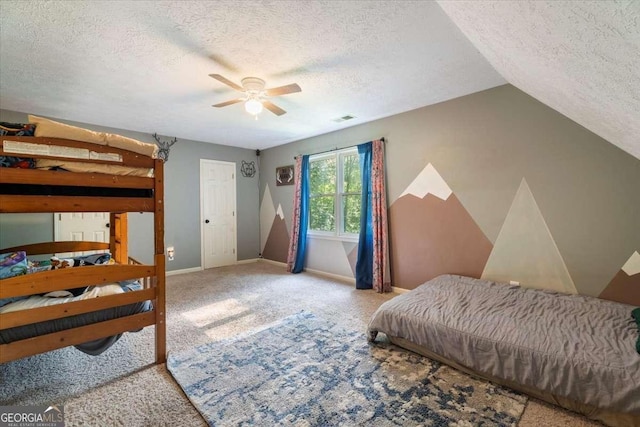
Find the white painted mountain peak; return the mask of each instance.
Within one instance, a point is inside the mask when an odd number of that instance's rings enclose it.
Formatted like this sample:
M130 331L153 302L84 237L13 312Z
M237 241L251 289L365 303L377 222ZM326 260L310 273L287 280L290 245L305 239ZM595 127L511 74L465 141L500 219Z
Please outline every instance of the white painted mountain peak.
M278 207L276 211L276 215L280 217L283 221L284 219L284 215L283 210L281 204L278 204Z
M627 275L632 276L630 275L640 274L640 254L636 250L623 266L622 269Z
M411 183L399 197L402 197L409 194L422 199L428 194L431 194L441 199L446 201L452 193L452 191L448 185L430 162Z

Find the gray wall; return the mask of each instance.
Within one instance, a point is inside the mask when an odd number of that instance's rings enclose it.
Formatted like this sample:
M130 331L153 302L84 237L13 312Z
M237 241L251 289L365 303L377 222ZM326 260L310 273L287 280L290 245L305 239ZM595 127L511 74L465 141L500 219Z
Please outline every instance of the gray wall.
M293 192L292 187L275 187L275 167L293 163L293 155L310 154L337 147L341 148L383 137L387 138L386 149L388 202L391 206L429 162L434 166L491 243L495 243L523 177L528 184L579 293L597 295L635 251L640 249L640 161L511 85L505 85L474 94L331 133L266 150L261 154L261 199L268 184L275 206L282 205L289 230ZM308 267L327 269L332 258L347 251L334 244L321 255L326 261ZM399 226L391 218L390 231ZM425 261L416 258L416 266Z
M199 159L208 159L235 162L237 167L238 260L256 258L259 252L258 177L246 178L240 174L241 160L256 161L255 151L251 150L180 139L171 149L170 159L165 166L165 246L175 246L176 253L175 260L167 263L167 271L197 267L201 266L199 202ZM53 232L53 220L50 214L6 214L0 216L0 247L52 240ZM153 223L151 214L130 213L129 218L129 227L130 255L146 262L152 262L153 250ZM153 142L152 135L143 133L62 120L52 118L61 122L97 131L110 132L137 139L144 142ZM0 110L0 121L11 122L27 122L27 114L4 110Z

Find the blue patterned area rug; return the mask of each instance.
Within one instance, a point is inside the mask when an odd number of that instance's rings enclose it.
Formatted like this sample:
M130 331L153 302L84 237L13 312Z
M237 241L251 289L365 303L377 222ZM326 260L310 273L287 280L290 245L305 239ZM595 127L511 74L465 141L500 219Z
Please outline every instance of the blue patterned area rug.
M231 340L212 343L169 356L167 367L197 409L211 426L249 425L254 426L353 426L357 425L394 426L504 426L517 424L527 400L524 396L490 383L474 379L447 366L388 344L368 344L363 331L347 331L328 321L320 319L309 313L302 312L284 319L260 331Z

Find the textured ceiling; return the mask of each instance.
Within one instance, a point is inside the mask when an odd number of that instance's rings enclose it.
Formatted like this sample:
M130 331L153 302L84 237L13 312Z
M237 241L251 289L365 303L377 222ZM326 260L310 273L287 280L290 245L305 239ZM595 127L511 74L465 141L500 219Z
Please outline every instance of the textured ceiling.
M213 1L1 1L0 5L0 108L57 118L235 146L262 149L421 107L506 83L435 3L422 1ZM238 83L242 77L254 76L266 79L268 88L298 82L303 92L272 99L289 113L278 118L265 110L256 121L243 110L242 103L216 110L210 105L238 97L238 93L207 76L216 72ZM358 118L338 124L332 119L351 114Z
M420 1L276 1L272 2L144 1L1 1L0 8L0 108L107 126L249 148L265 148L384 117L503 84L505 80L640 159L640 1L440 1L441 10L437 3ZM279 118L266 111L255 120L238 104L216 110L210 105L238 97L238 93L207 76L217 72L238 83L242 77L255 76L266 79L268 88L298 82L303 92L272 99L289 113ZM340 124L332 120L347 114L357 118Z
M640 1L636 0L615 1L439 1L440 5L454 22L507 81L629 153L640 159Z

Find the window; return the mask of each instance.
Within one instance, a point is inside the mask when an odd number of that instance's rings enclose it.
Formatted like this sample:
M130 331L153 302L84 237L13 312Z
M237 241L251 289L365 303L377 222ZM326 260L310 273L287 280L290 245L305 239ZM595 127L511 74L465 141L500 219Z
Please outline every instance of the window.
M349 149L327 154L310 157L310 183L309 230L310 234L341 237L354 237L359 233L360 227L361 195L362 191L358 149Z

